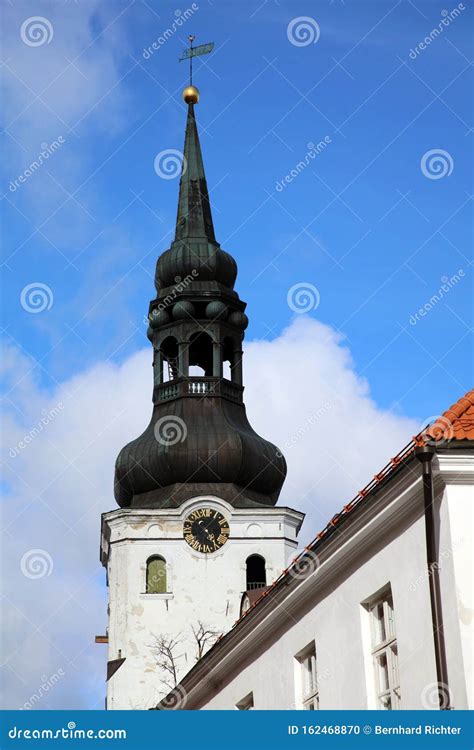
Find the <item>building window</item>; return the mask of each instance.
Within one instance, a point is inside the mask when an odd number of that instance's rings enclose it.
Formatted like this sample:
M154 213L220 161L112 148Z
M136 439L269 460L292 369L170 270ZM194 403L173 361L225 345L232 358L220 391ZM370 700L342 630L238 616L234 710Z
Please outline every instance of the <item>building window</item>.
M319 710L319 694L317 681L316 656L315 643L313 642L296 655L296 659L299 664L301 699L302 708L305 710Z
M165 559L159 556L153 556L148 559L146 565L146 593L151 594L162 594L167 593L167 578L166 563Z
M253 693L251 692L236 704L236 708L239 710L250 710L254 708L254 702Z
M160 349L160 354L163 361L163 365L166 365L166 370L164 369L160 377L163 383L164 382L173 380L179 377L179 358L178 354L179 348L178 342L176 338L169 336L162 343Z
M253 554L246 559L246 591L266 587L266 564L265 560L261 555Z
M398 663L398 653L394 618L393 601L390 589L368 605L371 624L371 650L375 679L375 686L377 702L377 708L384 710L400 709L400 685Z

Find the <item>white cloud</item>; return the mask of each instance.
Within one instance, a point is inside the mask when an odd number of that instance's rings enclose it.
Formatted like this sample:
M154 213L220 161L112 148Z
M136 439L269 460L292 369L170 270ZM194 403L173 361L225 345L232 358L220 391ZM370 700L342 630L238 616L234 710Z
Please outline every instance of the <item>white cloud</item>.
M94 112L96 103L120 81L119 65L128 51L126 39L115 19L120 19L123 6L108 8L98 0L90 0L80 5L71 2L67 7L42 0L41 4L29 2L5 7L5 56L8 74L4 80L4 109L7 120L15 119L13 132L21 139L22 134L30 142L32 129L40 139L52 134L46 129L51 125L73 127L89 111ZM51 42L29 47L21 38L21 24L29 18L39 16L39 10L42 14L40 24L49 23L53 30ZM92 119L93 124L107 132L123 123L116 119L122 110L124 91L120 90L118 99L112 95L100 110L100 116Z
M89 182L76 198L82 205L67 199L90 174L97 165L94 154L84 139L85 134L109 133L112 138L128 124L127 109L130 105L130 94L123 74L134 65L128 54L129 46L121 18L124 7L93 0L78 4L27 0L27 2L4 5L3 22L5 31L3 38L4 73L2 79L2 101L6 131L10 138L3 170L3 193L30 220L36 223L44 222L64 204L61 213L61 232L57 231L54 221L48 223L47 237L62 247L72 235L76 244L83 231L81 224L93 222L93 208L99 197ZM21 27L30 18L40 18L36 38L51 39L37 46L30 46L22 40ZM45 144L57 143L59 137L61 145L46 159L40 157ZM26 169L27 179L18 182ZM33 162L41 165L28 171ZM69 232L64 234L64 226L69 226ZM11 187L17 181L17 190Z
M306 523L307 535L317 530L359 490L419 429L417 422L378 407L371 396L368 381L357 374L349 349L344 344L343 337L331 328L307 317L300 317L278 338L270 342L258 341L247 343L245 359L245 380L251 387L246 390L246 402L252 425L260 432L278 445L287 459L288 474L279 502L301 508L310 515Z
M11 349L3 364L6 383L12 385L5 424L5 458L10 489L3 501L3 549L4 625L3 650L7 660L4 668L2 706L16 709L29 700L45 679L60 669L66 674L36 702L35 708L102 708L105 691L105 647L93 644L95 634L104 632L106 624L106 595L103 572L98 561L100 513L114 508L113 489L114 460L120 448L144 429L151 413L151 352L149 348L136 353L121 365L102 362L58 385L53 392L46 393L39 385L31 361ZM250 423L264 436L278 444L286 456L290 470L280 501L308 513L301 535L302 542L307 542L344 503L409 439L419 423L380 409L370 396L368 382L357 375L349 352L337 332L313 319L297 318L276 340L248 342L245 349L246 400ZM44 550L54 562L50 575L36 579L23 576L20 566L23 555L31 549ZM13 458L8 454L55 408L54 416Z

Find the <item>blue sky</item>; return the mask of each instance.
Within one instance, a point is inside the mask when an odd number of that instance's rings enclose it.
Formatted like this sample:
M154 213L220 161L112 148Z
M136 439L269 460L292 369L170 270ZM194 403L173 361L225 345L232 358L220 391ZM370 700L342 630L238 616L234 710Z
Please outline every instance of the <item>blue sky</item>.
M182 149L185 112L180 93L188 72L177 60L191 30L200 42L215 41L215 52L196 64L195 80L202 94L198 117L218 239L239 261L238 290L249 306L249 338L274 338L293 316L286 302L287 289L297 282L310 282L318 288L322 301L315 315L347 336L358 370L368 376L378 403L415 415L439 411L470 386L467 333L470 319L471 278L469 264L471 148L469 78L471 8L467 8L413 61L408 54L440 22L445 4L433 2L298 3L220 2L205 3L147 60L142 53L174 22L176 9L173 3L106 3L87 18L96 40L62 73L54 47L60 36L67 49L77 31L72 14L82 14L74 3L44 4L43 11L55 28L52 42L38 47L26 47L14 27L9 47L11 71L29 72L33 66L44 88L60 74L37 102L10 70L5 73L27 111L7 129L26 149L6 137L10 152L3 189L9 202L3 207L6 226L5 318L9 333L35 357L42 357L44 379L65 377L104 356L120 360L144 344L142 320L154 292L152 280L156 258L170 243L179 180L160 180L153 168L155 155L168 148ZM47 314L33 316L17 305L21 289L38 280L53 289L54 304ZM6 187L39 153L43 141L49 143L62 134L65 144L14 194ZM319 42L299 47L289 43L286 26L293 17L312 15L320 26ZM422 175L419 159L431 149L446 149L455 164L451 175L434 181ZM415 326L409 318L439 290L442 276L450 277L462 267L467 276ZM274 186L306 156L308 142L318 142L327 135L332 141L288 187L278 193ZM61 101L63 87L81 94L93 69L100 100L69 114L69 103ZM102 91L100 64L103 51L113 72L110 91ZM13 25L28 13L27 2L12 8ZM33 128L24 128L26 118L31 117Z
M173 239L179 180L160 177L153 166L159 153L182 149L186 111L181 96L188 69L178 61L190 32L200 42L215 41L213 54L196 62L194 79L202 94L197 112L217 239L239 262L237 290L249 306L244 368L249 419L258 431L284 449L289 469L281 501L308 513L300 543L305 544L429 418L440 414L472 386L472 272L471 263L472 231L472 6L406 0L342 2L238 1L205 0L194 5L140 0L4 4L4 139L6 158L2 168L3 256L5 495L2 505L4 576L3 703L14 709L26 704L50 675L61 674L60 684L36 702L36 708L103 708L105 655L92 639L106 627L106 592L98 555L100 513L113 508L113 463L120 448L146 426L151 410L151 352L145 322L157 258ZM292 288L308 288L314 298L304 316ZM46 143L52 154L29 175L25 171L43 150ZM150 55L142 53L168 31L166 41ZM314 158L308 157L309 143L327 143ZM39 16L40 29L32 33L31 18Z

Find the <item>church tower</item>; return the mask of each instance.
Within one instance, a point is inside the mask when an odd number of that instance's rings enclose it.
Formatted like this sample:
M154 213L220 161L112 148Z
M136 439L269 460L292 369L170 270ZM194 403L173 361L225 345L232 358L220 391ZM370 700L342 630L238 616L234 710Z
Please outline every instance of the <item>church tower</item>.
M199 92L192 85L182 93L188 107L175 236L171 246L158 259L155 278L156 296L150 303L148 337L153 345L153 410L150 423L142 435L124 447L116 460L115 495L119 508L102 515L101 561L106 568L109 596L107 709L147 709L155 705L193 665L220 633L228 631L239 616L243 595L269 585L279 574L295 551L303 514L288 508L275 506L286 474L285 459L275 446L255 433L247 418L244 400L242 345L248 321L244 303L234 289L237 272L236 260L221 248L216 240L195 115Z

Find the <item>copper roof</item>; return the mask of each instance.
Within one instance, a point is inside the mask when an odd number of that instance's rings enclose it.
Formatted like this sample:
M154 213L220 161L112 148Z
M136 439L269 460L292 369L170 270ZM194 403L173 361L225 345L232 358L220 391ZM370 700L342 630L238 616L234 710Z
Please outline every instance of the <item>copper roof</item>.
M243 400L243 385L241 372L242 344L248 320L244 312L246 305L234 289L237 272L236 261L220 247L215 238L207 185L193 103L189 103L188 110L175 239L157 261L156 281L157 297L150 302L148 337L153 344L154 362L153 415L145 431L121 449L116 462L114 491L117 504L125 508L176 508L190 498L202 495L217 495L235 507L274 506L277 501L287 472L285 459L278 447L257 434L248 421ZM223 362L231 362L230 378L222 376ZM205 375L192 376L189 369L194 365L201 367ZM169 380L164 379L165 366L169 367Z

